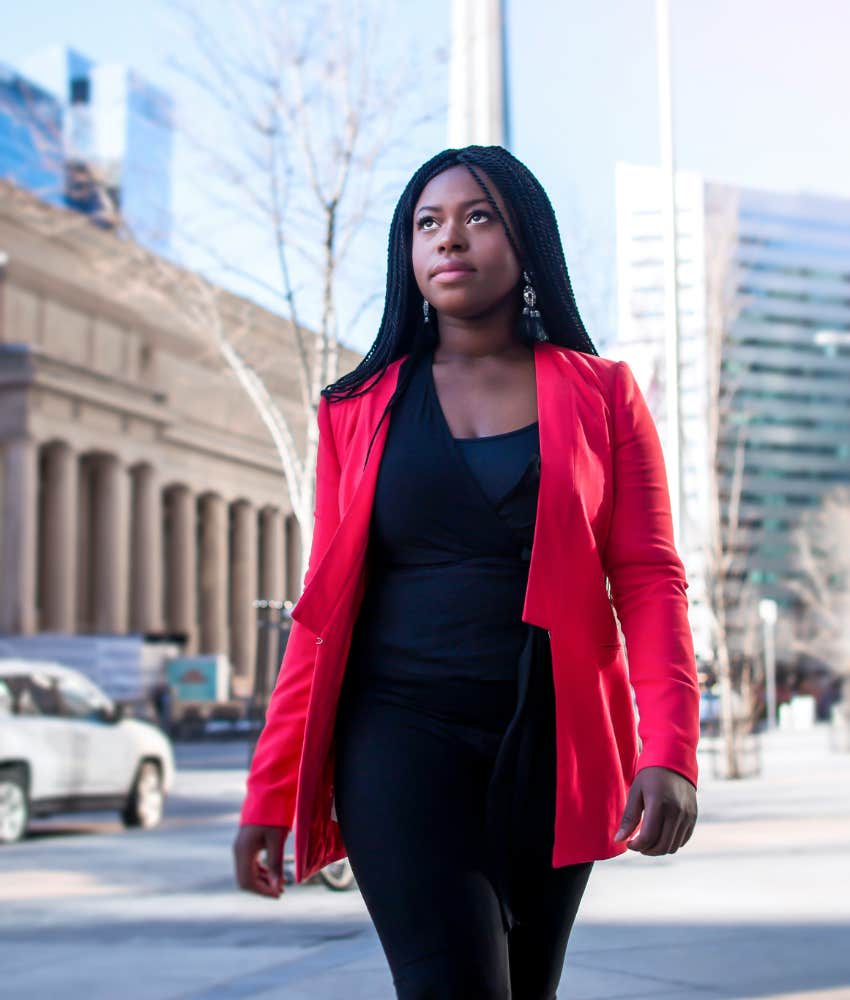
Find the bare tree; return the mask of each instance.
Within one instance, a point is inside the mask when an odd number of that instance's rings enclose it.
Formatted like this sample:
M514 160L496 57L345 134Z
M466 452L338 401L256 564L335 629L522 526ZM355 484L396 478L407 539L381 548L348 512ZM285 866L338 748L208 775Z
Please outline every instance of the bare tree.
M795 565L797 572L787 585L801 601L804 616L793 642L795 648L829 665L841 679L845 719L850 725L850 488L841 486L826 493L820 505L805 512L794 535Z
M203 270L248 290L290 320L300 404L308 426L305 449L299 452L291 428L264 385L261 372L241 355L221 319L209 321L217 306L205 281L195 289L196 310L268 428L278 452L301 533L302 577L310 550L315 487L316 413L321 388L339 377L339 296L345 268L362 232L386 202L388 183L399 179L391 169L392 157L407 161L403 151L418 127L430 120L439 109L421 109L421 69L405 44L384 34L387 21L377 4L336 0L249 0L234 19L231 5L176 1L173 6L188 33L192 51L176 65L210 115L200 116L209 127L202 129L194 117L182 124L202 165L207 211L204 218L183 222L183 242L205 260ZM373 271L359 310L378 296ZM244 260L239 233L250 243L254 259Z
M725 777L734 779L742 775L739 734L743 720L754 721L753 677L748 673L736 683L733 668L733 654L744 654L749 663L756 664L755 645L758 636L755 617L756 595L746 570L740 569L754 539L743 525L741 511L749 427L752 414L737 397L748 368L743 362L737 369L728 363L731 332L741 307L738 270L733 252L737 239L737 203L732 196L715 205L707 229L706 280L706 352L707 482L708 522L704 535L703 559L706 603L711 625L712 646L721 694L721 725ZM745 705L740 681L750 695ZM733 617L737 628L736 640L733 644Z
M197 207L176 221L177 241L195 269L179 268L144 250L118 211L107 177L93 164L76 164L93 193L108 209L109 227L124 240L121 250L81 232L93 219L71 213L40 213L25 201L21 203L43 235L73 240L94 272L136 308L156 300L183 324L197 333L228 365L267 428L278 455L301 534L302 580L312 541L319 391L340 376L340 291L348 270L356 272L358 242L368 239L367 228L380 220L382 231L369 260L383 258L388 198L409 166L417 129L443 113L422 84L446 59L420 45L421 58L411 57L413 45L387 31L388 19L376 0L247 0L237 8L220 1L174 0L170 9L186 30L178 68L194 97L179 126L193 153ZM249 350L254 314L221 286L239 290L286 319L280 353L292 357L298 396L297 424L307 426L301 446L292 421L266 384L263 358ZM350 313L348 327L379 295L377 268L360 273L361 300ZM52 150L56 144L39 137Z

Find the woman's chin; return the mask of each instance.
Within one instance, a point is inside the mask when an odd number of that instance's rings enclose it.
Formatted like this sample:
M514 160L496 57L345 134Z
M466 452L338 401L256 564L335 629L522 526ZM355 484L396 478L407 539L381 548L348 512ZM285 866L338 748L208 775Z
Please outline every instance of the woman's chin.
M493 302L482 303L478 301L459 301L455 300L441 305L434 303L436 309L440 318L451 320L468 322L487 318L492 312L497 303Z

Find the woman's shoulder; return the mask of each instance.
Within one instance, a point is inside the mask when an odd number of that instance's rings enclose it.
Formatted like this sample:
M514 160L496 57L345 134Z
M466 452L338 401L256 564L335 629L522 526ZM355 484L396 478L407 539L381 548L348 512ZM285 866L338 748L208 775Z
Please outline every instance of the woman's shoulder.
M616 380L620 376L625 363L616 359L591 354L549 342L541 345L549 356L555 359L558 366L567 374L574 375L607 397L613 392Z
M364 418L373 416L378 410L382 411L397 386L401 366L409 354L405 354L389 363L385 369L368 378L357 391L357 395L328 400L326 396L322 398L328 408L329 419L335 431L349 429Z

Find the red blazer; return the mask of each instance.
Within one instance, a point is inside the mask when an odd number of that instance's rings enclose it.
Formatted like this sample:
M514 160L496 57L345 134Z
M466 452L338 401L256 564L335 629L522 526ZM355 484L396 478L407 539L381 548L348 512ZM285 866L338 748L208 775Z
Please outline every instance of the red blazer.
M613 841L633 778L638 769L656 764L678 771L696 785L699 695L683 565L674 547L666 473L658 433L629 365L542 342L534 347L541 459L537 516L522 619L550 631L556 706L557 790L553 866L614 857L627 849ZM333 811L334 720L351 637L366 583L368 532L379 465L392 413L383 421L364 469L368 443L399 377L400 357L367 394L332 404L322 397L318 411L319 435L314 537L302 595L292 611L293 626L248 778L241 823L277 825L295 829L295 878L300 881L347 853ZM627 651L621 645L613 608L621 624ZM636 727L631 686L641 719Z

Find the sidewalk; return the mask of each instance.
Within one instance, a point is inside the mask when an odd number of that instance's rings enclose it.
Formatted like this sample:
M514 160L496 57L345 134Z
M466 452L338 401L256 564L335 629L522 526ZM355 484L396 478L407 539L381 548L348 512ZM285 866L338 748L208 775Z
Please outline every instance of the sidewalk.
M0 995L19 1000L245 1000L394 1000L384 958L358 892L335 893L316 883L289 887L280 901L235 891L230 850L243 793L245 748L232 745L179 747L178 782L162 829L124 832L116 818L46 820L28 841L0 850ZM731 782L715 781L706 767L700 791L701 818L691 842L675 856L650 858L632 854L596 865L570 944L559 1000L850 1000L850 755L830 753L824 727L807 733L777 733L763 739L764 770L760 777Z
M802 733L775 733L762 735L763 771L761 777L729 782L713 779L707 765L700 792L701 820L690 843L674 856L651 858L631 854L596 866L576 924L559 993L560 1000L746 1000L850 1000L850 755L829 752L825 727ZM325 957L334 967L322 969L318 961L304 978L290 967L285 986L241 995L292 1000L382 1000L394 997L376 940L369 954L347 955L345 943L326 949ZM203 1000L221 1000L234 994L211 992Z
M706 772L699 795L701 818L692 840L677 855L656 859L633 855L597 865L572 940L562 987L564 997L588 1000L607 998L755 998L788 1000L850 998L850 757L829 752L825 727L805 733L772 733L761 737L764 767L761 777L729 782L715 780Z

